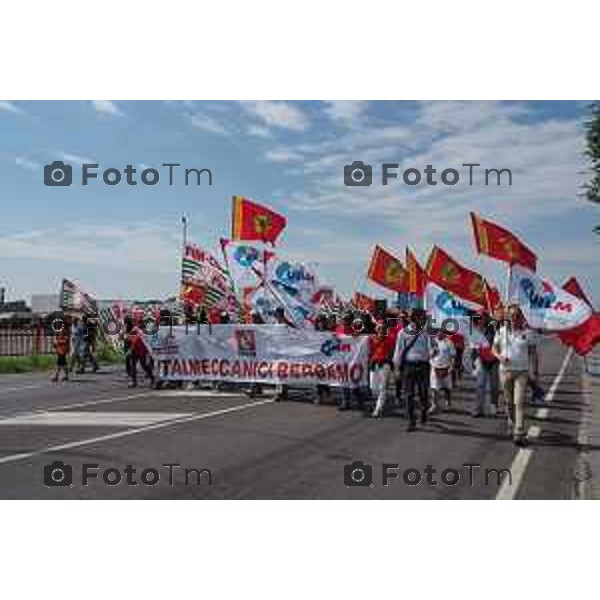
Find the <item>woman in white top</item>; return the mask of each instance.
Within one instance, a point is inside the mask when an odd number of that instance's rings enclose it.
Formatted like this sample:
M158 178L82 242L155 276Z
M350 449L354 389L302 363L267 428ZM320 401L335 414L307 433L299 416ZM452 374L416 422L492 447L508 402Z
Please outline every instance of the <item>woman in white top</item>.
M445 393L447 406L450 407L452 382L451 370L453 365L456 352L453 344L441 329L437 334L435 340L432 345L432 351L430 361L430 387L432 395L430 412L434 412L437 409L439 396L441 392Z

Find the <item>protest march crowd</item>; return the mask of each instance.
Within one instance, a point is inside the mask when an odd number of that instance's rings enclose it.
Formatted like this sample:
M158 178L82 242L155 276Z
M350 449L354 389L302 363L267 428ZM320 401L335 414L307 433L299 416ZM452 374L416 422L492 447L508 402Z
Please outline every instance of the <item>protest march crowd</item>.
M276 401L288 400L290 388L312 389L316 403L336 400L341 411L357 407L377 420L391 410L402 409L410 432L437 412L451 407L453 390L467 374L476 382L472 417L504 416L515 444L525 445L525 417L529 396L531 403L544 402L544 392L540 385L538 344L543 337L554 337L583 357L600 341L600 317L573 276L561 287L537 274L537 255L510 231L473 213L471 219L477 253L506 263L508 283L504 299L493 283L459 263L440 247L434 245L424 269L412 251L406 248L406 264L377 244L373 252L366 275L372 282L405 298L396 308L356 291L351 301L343 301L331 286L319 285L316 264L285 261L273 249L287 222L284 216L238 195L233 200L232 236L220 242L224 261L184 239L180 297L168 303L138 303L95 300L66 278L61 291L63 312L71 319L63 318L54 339L58 365L53 380L67 379L71 368L83 373L88 362L97 371L95 349L99 343L109 344L123 354L131 387L137 385L140 366L151 386L180 385L243 389L249 396L263 395L265 386L274 386Z

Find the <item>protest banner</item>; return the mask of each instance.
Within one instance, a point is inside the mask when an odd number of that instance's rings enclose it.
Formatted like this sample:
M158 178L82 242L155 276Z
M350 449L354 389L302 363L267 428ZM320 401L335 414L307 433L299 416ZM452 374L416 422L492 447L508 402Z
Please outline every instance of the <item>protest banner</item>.
M295 385L309 385L326 384L332 386L355 387L368 385L368 345L366 336L346 336L333 333L290 328L284 325L199 325L187 328L183 326L162 328L155 334L146 339L156 365L158 378L163 381L221 381L243 383L263 383Z

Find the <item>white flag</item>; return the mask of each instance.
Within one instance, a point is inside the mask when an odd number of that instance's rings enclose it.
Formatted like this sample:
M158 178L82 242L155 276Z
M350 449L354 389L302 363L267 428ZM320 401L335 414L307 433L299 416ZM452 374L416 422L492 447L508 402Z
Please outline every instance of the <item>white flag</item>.
M263 281L263 277L265 260L265 248L263 244L259 243L236 242L228 241L223 244L224 253L226 258L229 273L239 295L244 288L259 287Z
M549 331L562 331L571 329L585 322L591 315L592 311L587 303L546 279L527 269L515 264L511 269L509 288L509 301L519 305L529 326L534 329L541 329Z
M473 312L463 300L434 283L428 282L425 288L425 309L430 321L431 327L438 329L443 329L450 333L456 322L459 327L458 331L472 346L489 346L478 325L478 320L470 318Z

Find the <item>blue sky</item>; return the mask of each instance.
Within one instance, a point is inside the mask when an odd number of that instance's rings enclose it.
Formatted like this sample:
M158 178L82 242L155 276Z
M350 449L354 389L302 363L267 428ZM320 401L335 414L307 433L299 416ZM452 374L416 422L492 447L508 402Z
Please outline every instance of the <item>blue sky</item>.
M189 238L216 251L219 237L229 234L231 195L240 194L267 204L287 215L288 227L281 239L280 251L288 257L319 262L322 279L347 294L356 289L385 296L385 292L366 282L364 276L372 246L377 242L403 258L406 243L424 260L432 243L440 244L461 261L502 283L504 275L499 264L474 256L468 214L471 209L514 230L540 255L539 272L560 282L574 273L596 300L600 300L600 238L590 231L600 220L600 208L578 198L585 175L582 128L585 102L374 102L360 101L310 102L259 101L255 102L174 101L18 102L0 101L0 194L3 210L0 226L0 285L6 285L12 298L57 291L62 277L72 278L98 297L166 297L178 291L181 214L189 215ZM77 168L81 162L98 162L101 168L133 166L139 170L166 162L179 162L184 167L211 168L214 185L169 187L164 178L157 186L106 186L99 180L83 186L46 188L43 183L43 164L62 159ZM448 167L461 169L461 181L455 186L407 186L398 182L366 188L347 188L343 183L343 166L355 159L370 163L393 162L421 169L431 163L439 172ZM462 162L476 162L487 168L511 168L513 186L467 186Z

